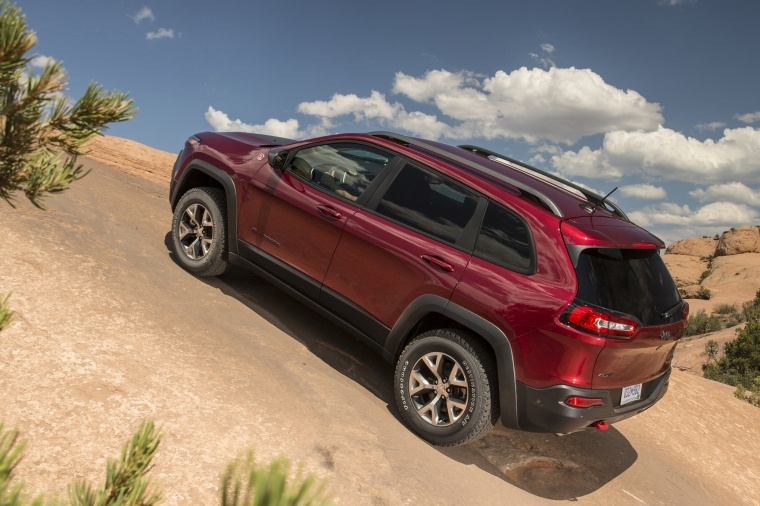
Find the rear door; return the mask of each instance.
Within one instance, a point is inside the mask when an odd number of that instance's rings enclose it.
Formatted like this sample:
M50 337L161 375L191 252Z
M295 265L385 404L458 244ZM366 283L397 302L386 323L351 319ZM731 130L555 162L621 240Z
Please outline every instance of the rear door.
M373 321L387 328L392 327L406 307L420 295L433 294L448 299L469 262L475 235L479 196L461 184L441 176L429 169L407 162L394 177L389 179L372 198L365 209L357 212L349 219L329 267L320 300L322 304L358 327L367 330L367 324ZM368 331L370 335L382 344L387 333Z

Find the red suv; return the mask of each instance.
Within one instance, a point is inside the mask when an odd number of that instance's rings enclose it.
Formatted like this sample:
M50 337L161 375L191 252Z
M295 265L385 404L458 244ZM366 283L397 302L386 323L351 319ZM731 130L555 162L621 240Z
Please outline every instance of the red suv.
M418 435L437 445L458 445L484 435L500 417L505 426L522 430L568 433L590 427L601 428L651 407L666 392L676 341L683 335L688 309L659 255L663 241L629 221L623 211L605 198L555 176L502 155L476 146L453 146L387 132L335 135L300 142L254 134L205 132L190 137L174 165L171 186L173 252L179 264L198 276L219 275L232 263L252 270L371 346L395 367L394 390L401 417Z

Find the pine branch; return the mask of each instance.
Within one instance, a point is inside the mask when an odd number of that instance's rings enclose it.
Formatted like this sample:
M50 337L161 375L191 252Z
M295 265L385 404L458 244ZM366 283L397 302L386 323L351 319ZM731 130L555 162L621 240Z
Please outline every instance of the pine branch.
M107 465L107 472L105 485L96 492L89 483L83 481L71 486L69 490L70 502L72 506L152 506L158 503L161 499L160 493L148 493L149 481L147 475L151 468L151 463L163 436L160 431L156 432L153 421L143 422L131 441L125 445L119 461L110 460Z
M137 111L127 93L105 90L98 83L91 83L81 98L73 102L62 94L69 80L60 62L51 61L37 74L28 65L32 57L26 56L37 42L36 34L27 28L25 18L18 7L5 0L0 4L0 197L12 206L13 194L21 190L36 207L43 207L41 200L44 196L65 190L74 181L84 176L76 162L77 157L86 153L83 148L91 138L106 129L109 123L126 121L134 117Z
M287 459L282 458L274 460L267 466L260 467L255 464L253 452L249 452L246 461L238 460L228 466L222 478L220 499L222 506L307 506L328 505L332 503L325 497L325 482L319 483L312 474L302 480L299 475L292 481L288 479L289 463Z

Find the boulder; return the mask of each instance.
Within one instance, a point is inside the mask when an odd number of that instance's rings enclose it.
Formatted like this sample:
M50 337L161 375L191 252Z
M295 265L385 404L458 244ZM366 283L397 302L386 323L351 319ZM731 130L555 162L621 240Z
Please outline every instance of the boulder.
M715 249L715 256L726 256L747 253L760 253L760 228L751 226L745 226L732 229L724 233L721 237Z
M666 254L670 254L692 256L700 258L715 256L716 246L719 241L712 238L691 238L678 241L670 245L666 250Z

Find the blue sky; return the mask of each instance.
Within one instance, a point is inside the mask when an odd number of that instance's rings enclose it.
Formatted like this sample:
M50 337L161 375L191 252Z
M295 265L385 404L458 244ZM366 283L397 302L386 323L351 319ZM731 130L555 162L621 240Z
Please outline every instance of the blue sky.
M237 1L26 0L18 2L39 39L36 64L50 57L62 61L70 76L69 95L78 98L93 79L108 88L130 92L140 110L135 120L114 126L107 132L171 152L179 151L187 135L204 130L249 130L296 138L340 132L386 129L456 144L473 143L532 163L605 194L617 185L615 198L632 219L669 242L689 236L714 235L734 226L760 224L760 35L760 2L753 0L546 0L486 2L478 0L292 1L249 2Z

